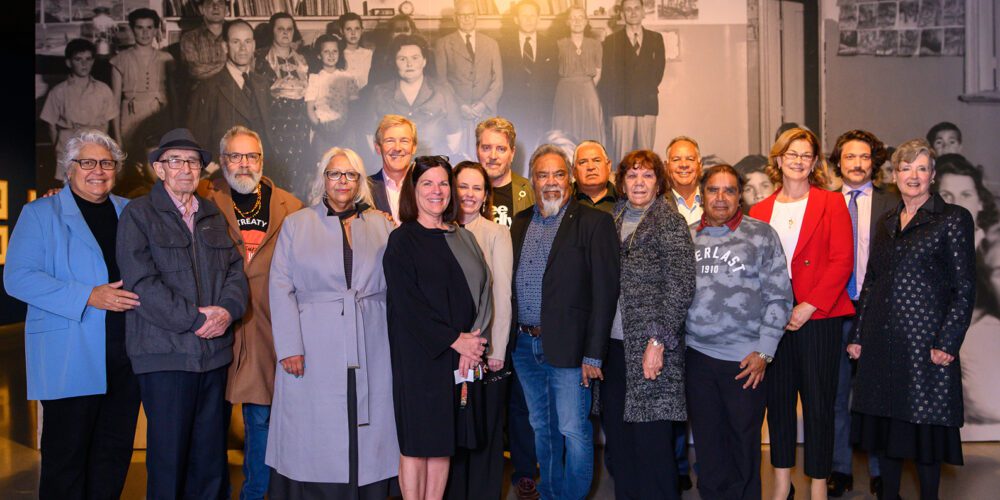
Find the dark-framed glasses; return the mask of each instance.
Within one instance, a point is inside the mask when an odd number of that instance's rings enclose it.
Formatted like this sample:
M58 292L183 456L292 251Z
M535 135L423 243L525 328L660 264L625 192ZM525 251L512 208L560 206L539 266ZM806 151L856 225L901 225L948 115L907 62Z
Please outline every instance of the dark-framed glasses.
M188 159L178 158L171 158L160 160L160 162L166 164L170 169L175 170L181 169L185 164L192 170L199 170L203 167L201 159Z
M262 153L252 152L246 153L232 152L230 153L223 153L220 155L230 163L241 163L245 159L248 164L253 165L258 164L262 156Z
M114 160L79 159L73 159L70 161L77 163L82 170L93 170L100 164L101 169L110 171L117 169L118 162Z
M348 182L355 182L359 180L362 175L357 172L324 171L324 175L328 180L333 181L338 181L344 176Z

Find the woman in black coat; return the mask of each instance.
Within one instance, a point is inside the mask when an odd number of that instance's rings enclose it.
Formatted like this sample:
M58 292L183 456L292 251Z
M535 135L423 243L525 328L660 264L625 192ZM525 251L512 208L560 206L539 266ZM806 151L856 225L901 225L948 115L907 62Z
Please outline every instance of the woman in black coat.
M974 222L967 209L949 204L929 189L934 175L934 151L923 139L903 143L891 157L902 204L879 219L856 323L847 351L851 357L859 360L853 400L852 441L863 449L882 456L883 499L897 499L904 458L916 461L923 500L936 499L940 480L940 462L963 465L960 430L964 422L959 350L970 323L975 297Z

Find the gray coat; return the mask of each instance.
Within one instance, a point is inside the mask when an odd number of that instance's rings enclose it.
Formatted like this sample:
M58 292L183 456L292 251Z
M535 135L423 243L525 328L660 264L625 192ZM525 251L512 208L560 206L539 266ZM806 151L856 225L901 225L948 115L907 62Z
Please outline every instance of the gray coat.
M283 475L296 481L345 483L349 482L349 443L347 401L347 368L356 365L358 413L358 479L360 486L398 475L399 450L396 438L386 317L386 286L381 262L393 225L376 212L364 212L351 222L352 264L352 288L347 290L344 272L343 236L339 218L327 215L327 207L321 203L288 216L280 233L271 268L269 290L273 334L278 361L294 355L305 355L305 375L299 379L285 371L277 364L265 463Z
M657 197L639 223L633 236L625 238L620 244L621 272L621 295L619 300L623 325L626 371L625 422L645 422L663 420L683 421L687 419L684 389L684 322L695 291L695 272L694 249L686 221L663 197ZM662 375L649 381L643 377L642 363L647 343L652 337L665 344ZM614 211L617 228L620 236L626 200L618 201Z
M244 315L248 298L248 285L243 269L243 260L227 232L227 223L214 203L199 197L199 209L194 215L194 234L189 230L162 183L158 181L148 195L131 201L122 212L118 226L116 256L125 288L139 295L141 305L126 313L126 347L134 372L138 374L161 371L207 372L227 365L232 361L233 334L231 325L224 335L210 339L203 339L193 334L207 320L198 307L213 305L226 309L234 322Z

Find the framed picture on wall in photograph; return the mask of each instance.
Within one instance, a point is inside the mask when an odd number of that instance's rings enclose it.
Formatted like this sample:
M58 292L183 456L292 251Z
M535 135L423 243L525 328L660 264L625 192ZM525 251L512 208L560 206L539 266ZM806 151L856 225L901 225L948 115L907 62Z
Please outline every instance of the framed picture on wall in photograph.
M7 180L0 180L0 220L6 220L9 216L9 184Z

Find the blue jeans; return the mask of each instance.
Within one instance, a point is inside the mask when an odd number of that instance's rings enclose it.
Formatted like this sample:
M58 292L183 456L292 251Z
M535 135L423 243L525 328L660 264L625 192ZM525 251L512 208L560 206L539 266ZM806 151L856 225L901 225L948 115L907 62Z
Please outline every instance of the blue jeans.
M851 364L846 351L847 342L854 323L853 319L846 319L843 324L843 337L836 398L834 402L834 432L833 471L850 475L852 474L852 449L850 445L850 426L851 422L850 407L851 379ZM880 470L877 456L870 454L868 464L870 477L876 477L880 475Z
M529 412L529 420L535 435L535 447L540 466L541 479L538 490L543 500L577 500L585 498L590 490L593 474L593 427L589 420L592 397L591 389L581 386L581 367L559 368L545 362L541 339L521 333L518 337L512 359L523 389Z
M265 457L271 408L269 405L260 405L244 403L242 409L245 431L243 473L245 478L240 494L240 500L248 500L263 499L268 489L270 474L270 469L265 463Z

